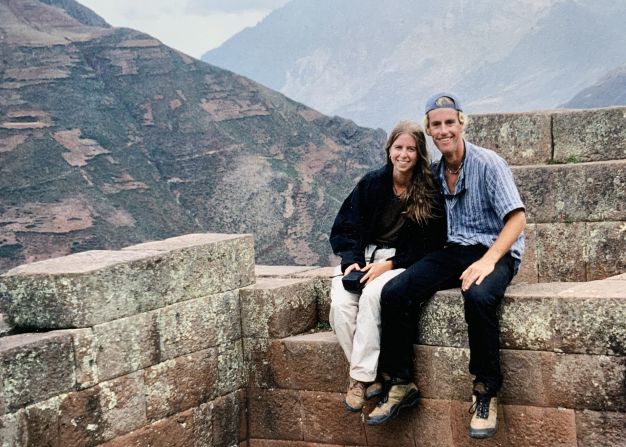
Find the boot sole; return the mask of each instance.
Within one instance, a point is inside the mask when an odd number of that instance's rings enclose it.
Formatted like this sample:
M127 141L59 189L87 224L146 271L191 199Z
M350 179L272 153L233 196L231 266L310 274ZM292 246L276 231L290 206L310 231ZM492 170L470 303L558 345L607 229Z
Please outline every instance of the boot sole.
M496 434L497 430L497 423L496 426L492 429L471 429L470 427L469 436L476 439L482 439L491 437Z
M351 407L344 399L344 407L345 407L347 411L354 413L359 412L362 410L363 406L359 407L361 408L357 408Z
M419 392L413 389L400 403L393 407L388 415L384 417L377 419L367 419L367 425L382 425L386 423L390 420L396 417L399 413L400 409L405 408L411 407L417 404L419 400Z

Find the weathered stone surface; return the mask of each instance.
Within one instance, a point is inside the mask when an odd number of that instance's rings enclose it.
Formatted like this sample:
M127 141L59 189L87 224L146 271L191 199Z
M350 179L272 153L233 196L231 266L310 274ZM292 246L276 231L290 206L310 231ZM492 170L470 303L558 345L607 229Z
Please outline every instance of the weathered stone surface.
M128 433L141 427L148 423L146 404L147 406L146 389L144 382L144 374L140 371L117 379L100 383L99 402L102 409L104 426L103 435L105 439L111 439L117 436Z
M527 224L524 232L525 236L525 245L523 257L518 273L514 277L511 284L530 283L538 283L537 245L536 225L532 223Z
M149 421L155 421L196 406L209 401L216 396L216 389L218 370L217 354L215 348L212 348L188 355L169 360L146 369L144 375L146 394L146 412Z
M576 427L577 431L578 447L594 447L598 446L609 447L621 447L626 445L626 413L604 412L598 412L587 410L582 411L576 411Z
M504 385L499 395L501 403L509 403L520 405L539 406L543 407L550 405L546 391L549 381L545 373L554 365L554 355L550 353L532 351L502 350L501 355L501 361ZM465 401L471 397L471 390Z
M255 277L290 277L295 276L298 274L320 268L316 266L291 266L269 265L255 265Z
M96 353L96 362L100 380L105 380L133 372L155 364L159 362L158 349L158 337L154 320L154 313L144 313L94 326L93 330Z
M299 392L291 390L267 390L251 388L248 395L248 406L249 434L250 438L258 438L292 440L303 440L303 424L302 407Z
M12 335L0 338L0 415L6 412L12 412L28 405L71 390L76 382L74 370L74 357L71 337L67 334L55 332L48 333Z
M240 289L241 306L242 312L243 335L247 337L284 337L302 332L314 328L317 320L317 303L314 279L307 279L260 278L255 285Z
M238 292L232 291L177 303L156 311L156 329L158 333L160 361L177 357L238 339L241 337L241 324Z
M104 447L189 447L193 446L194 439L193 432L193 423L192 410L188 410L166 419L155 422L131 433L114 439L101 445Z
M250 439L245 445L241 443L240 447L342 447L344 446L333 444L329 444L325 443L323 444L306 442L302 441L287 441L267 439Z
M244 361L243 344L241 339L236 341L227 343L220 345L217 349L217 363L218 367L216 388L219 395L223 395L233 392L246 386L246 365Z
M5 315L5 314L0 312L0 337L7 335L9 335L13 329L13 325L8 321L8 319Z
M626 116L626 107L611 107L602 109L584 110L571 110L553 114L554 156L554 161L565 162L573 160L584 161L614 160L626 158L626 130L624 123Z
M626 269L626 222L590 222L586 224L585 245L585 255L586 277L587 281L602 279L621 273Z
M0 276L0 292L9 295L7 311L15 325L43 328L66 328L90 326L162 307L177 302L223 292L248 285L254 280L253 240L251 236L202 234L183 236L162 241L137 245L120 251L92 251L20 266Z
M255 338L247 337L242 340L243 346L244 362L247 368L246 375L246 380L249 387L266 388L271 388L276 386L275 381L273 377L272 366L269 361L269 352L271 340L267 338Z
M452 414L451 401L447 400L421 399L419 402L414 415L414 429L416 446L441 447L446 447L454 445L453 441L452 426Z
M588 219L587 199L586 194L585 169L586 165L545 165L541 166L532 166L516 167L512 169L521 196L526 209L527 220L531 223L545 223L575 221L584 221Z
M203 404L198 407L193 409L193 419L195 446L229 447L238 445L240 441L247 439L246 402L245 392L241 390L218 398L208 403Z
M93 387L80 392L70 393L62 397L59 407L58 423L62 445L72 446L87 445L95 445L100 443L106 441L104 436L105 426L103 408L100 401L100 387Z
M545 371L544 375L549 381L546 390L549 396L550 406L556 407L560 406L575 409L586 409L602 411L626 411L626 357L622 357L595 355L553 354L555 357L553 369Z
M335 335L330 331L311 334L295 336L284 339L271 341L269 356L269 365L274 385L283 388L306 390L315 390L331 392L344 392L348 382L348 363L338 343Z
M414 362L415 382L423 398L437 399L468 400L471 395L472 378L469 374L468 368L469 360L469 350L456 348L419 346L415 347L415 358Z
M465 131L465 138L473 143L493 150L505 159L510 165L518 165L541 164L546 163L550 160L552 151L551 118L550 114L541 112L526 113L486 114L471 115L470 122Z
M21 431L17 447L23 447L38 446L45 447L55 447L60 446L59 428L57 422L59 403L59 398L53 398L25 408L19 411L18 421L21 419Z
M585 281L586 277L584 257L584 246L576 235L585 235L587 225L583 222L570 223L537 224L537 250L539 277L539 282L568 281Z
M304 391L300 393L302 404L302 427L304 441L334 443L348 445L366 445L365 433L360 413L353 413L346 411L343 402L343 394L337 393L328 393L313 391Z
M584 220L593 221L626 221L626 160L617 161L585 164L584 166L585 186L584 192L585 196L584 206L588 211L588 217Z
M459 289L451 289L438 292L423 305L421 309L417 325L417 343L426 345L445 346L456 346L463 347L468 346L467 335L467 330L464 317L463 299Z
M97 351L94 334L91 328L80 329L57 331L60 333L68 333L72 338L74 352L74 356L76 380L76 386L80 389L91 387L95 385L99 382L99 378L96 357Z

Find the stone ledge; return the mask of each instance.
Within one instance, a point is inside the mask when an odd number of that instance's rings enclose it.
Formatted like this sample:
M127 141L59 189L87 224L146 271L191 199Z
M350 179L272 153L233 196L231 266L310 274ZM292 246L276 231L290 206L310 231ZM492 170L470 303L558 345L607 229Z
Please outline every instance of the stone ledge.
M254 279L253 241L251 236L217 235L212 234L196 235L192 234L157 242L142 244L119 251L98 251L81 253L20 266L0 276L0 292L8 295L7 312L15 326L44 329L86 327L159 308L181 301L235 289L251 284Z

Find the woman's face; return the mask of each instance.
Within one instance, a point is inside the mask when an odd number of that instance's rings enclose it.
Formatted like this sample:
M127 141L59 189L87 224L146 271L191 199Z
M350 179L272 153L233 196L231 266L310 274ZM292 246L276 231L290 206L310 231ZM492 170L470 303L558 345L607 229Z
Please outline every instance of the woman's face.
M389 150L389 156L395 173L411 173L417 162L417 147L415 139L410 134L402 133L393 142Z

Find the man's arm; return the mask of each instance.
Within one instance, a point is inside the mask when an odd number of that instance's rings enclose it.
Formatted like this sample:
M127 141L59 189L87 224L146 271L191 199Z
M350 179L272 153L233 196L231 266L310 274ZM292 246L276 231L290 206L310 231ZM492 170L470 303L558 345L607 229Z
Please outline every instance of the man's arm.
M464 271L460 277L462 281L462 290L465 291L474 283L479 286L483 279L489 275L494 269L496 264L511 248L513 244L524 230L526 222L525 213L523 209L518 209L509 213L505 218L505 224L493 245L488 250L480 259L472 264Z

